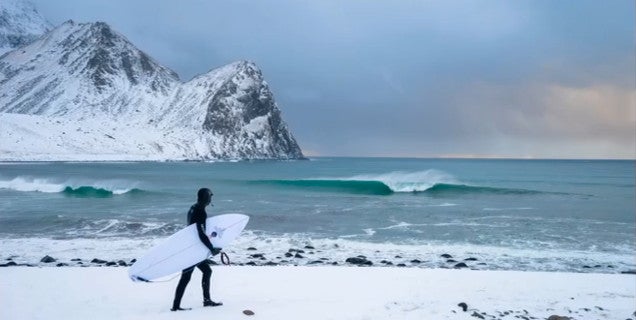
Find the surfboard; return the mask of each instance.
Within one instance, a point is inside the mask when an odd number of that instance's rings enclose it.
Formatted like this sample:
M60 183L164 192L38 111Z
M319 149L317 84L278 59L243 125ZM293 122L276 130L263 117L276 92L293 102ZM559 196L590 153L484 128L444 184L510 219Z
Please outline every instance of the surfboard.
M131 280L136 281L150 281L179 272L204 260L209 256L210 252L206 246L202 243L197 234L196 225L193 224L173 234L162 243L150 249L144 256L140 258L129 268L128 273ZM206 234L215 248L224 249L238 236L248 223L249 216L241 214L224 214L210 217L206 221Z

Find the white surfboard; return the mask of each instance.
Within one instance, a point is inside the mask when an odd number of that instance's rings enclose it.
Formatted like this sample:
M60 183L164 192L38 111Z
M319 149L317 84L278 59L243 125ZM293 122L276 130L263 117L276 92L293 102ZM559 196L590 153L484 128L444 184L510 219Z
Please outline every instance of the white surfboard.
M162 243L154 247L145 255L136 261L128 270L129 276L133 281L150 281L179 272L200 262L209 256L210 252L206 246L200 240L197 233L196 226L193 224L172 235ZM215 248L225 248L236 238L245 227L250 219L247 215L239 214L225 214L209 217L206 221L206 234Z

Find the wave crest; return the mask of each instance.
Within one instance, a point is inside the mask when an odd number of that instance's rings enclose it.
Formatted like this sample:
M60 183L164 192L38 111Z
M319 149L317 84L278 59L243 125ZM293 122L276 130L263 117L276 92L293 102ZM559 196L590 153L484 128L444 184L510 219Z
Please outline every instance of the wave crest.
M353 177L276 180L265 180L253 181L254 183L275 185L287 187L310 189L315 191L338 192L354 194L377 195L390 195L396 193L423 193L431 195L450 195L479 193L484 194L515 194L519 195L530 194L538 194L544 192L532 190L469 185L460 182L453 176L439 170L427 170L418 172L407 173L403 172L394 172L376 175L358 175Z
M118 181L102 181L86 182L88 181L74 182L67 181L63 182L57 182L51 179L24 177L17 177L10 180L0 180L0 189L4 189L21 192L59 193L71 196L88 197L109 197L114 195L135 194L143 192L143 190L134 187L134 183Z

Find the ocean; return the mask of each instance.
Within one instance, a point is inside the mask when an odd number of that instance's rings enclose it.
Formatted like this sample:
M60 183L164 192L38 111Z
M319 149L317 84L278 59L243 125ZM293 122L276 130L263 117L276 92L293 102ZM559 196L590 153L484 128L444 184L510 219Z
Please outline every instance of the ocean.
M245 232L227 251L234 263L307 265L312 264L346 264L346 258L363 256L377 266L398 266L432 268L450 268L461 262L474 269L615 273L636 269L636 224L635 161L601 160L483 160L461 159L339 158L315 158L301 161L200 162L64 162L0 163L0 260L38 265L45 254L70 265L95 258L130 261L185 226L187 209L196 201L196 191L202 187L210 187L215 193L207 214L242 213L251 217ZM285 256L289 249L303 250L302 258ZM251 256L258 251L264 258Z

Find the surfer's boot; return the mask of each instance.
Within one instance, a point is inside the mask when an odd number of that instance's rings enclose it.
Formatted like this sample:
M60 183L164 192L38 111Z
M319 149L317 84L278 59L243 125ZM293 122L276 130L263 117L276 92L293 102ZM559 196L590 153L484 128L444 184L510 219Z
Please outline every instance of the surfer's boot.
M206 307L214 307L223 305L223 303L221 302L215 302L211 300L204 300L203 302L203 306Z
M169 309L174 312L175 311L187 311L192 309L190 308L186 308L176 307L172 307L174 308Z

